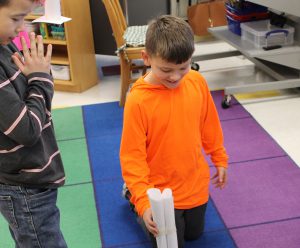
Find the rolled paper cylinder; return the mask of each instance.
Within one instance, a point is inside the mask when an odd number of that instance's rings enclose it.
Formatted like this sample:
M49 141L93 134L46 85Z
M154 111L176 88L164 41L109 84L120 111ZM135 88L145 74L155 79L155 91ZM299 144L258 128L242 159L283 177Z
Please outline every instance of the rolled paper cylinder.
M156 238L156 240L158 248L167 248L167 243L166 238L165 227L164 208L161 192L158 188L152 188L147 190L147 194L150 202L153 218L153 219L157 226L159 231L159 235Z
M172 194L172 190L168 188L167 188L163 190L162 195L163 202L164 208L164 213L165 223L166 233L167 247L170 248L178 248L177 234L176 229L175 218L174 207L174 203Z

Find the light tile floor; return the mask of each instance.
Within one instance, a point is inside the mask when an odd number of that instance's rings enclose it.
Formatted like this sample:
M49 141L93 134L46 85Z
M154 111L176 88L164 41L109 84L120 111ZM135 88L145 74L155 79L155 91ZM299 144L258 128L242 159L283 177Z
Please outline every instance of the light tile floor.
M236 96L243 105L260 124L278 143L289 155L296 163L300 168L300 154L299 150L300 144L300 89L285 90L268 92L261 92L249 94L241 94ZM272 81L274 80L266 75L255 67L254 64L242 56L224 58L197 62L200 66L200 71L206 79L211 90L221 89L227 86L239 85ZM100 80L98 84L92 88L82 93L76 93L56 92L53 101L53 107L58 108L72 106L118 101L120 88L120 76L103 76L101 69L102 66L118 64L118 58L114 56L96 55L96 59L99 70L99 76ZM230 51L234 50L231 46L226 43L212 40L212 41L201 42L196 45L195 55L208 54L217 51Z

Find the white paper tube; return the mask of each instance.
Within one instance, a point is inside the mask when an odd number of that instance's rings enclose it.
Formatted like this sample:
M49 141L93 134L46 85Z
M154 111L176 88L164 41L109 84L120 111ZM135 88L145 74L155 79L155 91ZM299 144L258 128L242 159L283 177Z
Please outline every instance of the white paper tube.
M172 190L168 188L167 188L163 190L162 195L163 202L164 206L164 211L165 223L166 233L167 247L170 248L178 248L177 234L176 229L175 218L174 207L174 203L172 194Z
M158 248L167 248L167 243L166 238L165 227L164 208L162 197L160 190L155 188L152 188L147 190L147 194L150 202L153 218L153 219L157 226L159 231L159 234L156 238L156 240Z

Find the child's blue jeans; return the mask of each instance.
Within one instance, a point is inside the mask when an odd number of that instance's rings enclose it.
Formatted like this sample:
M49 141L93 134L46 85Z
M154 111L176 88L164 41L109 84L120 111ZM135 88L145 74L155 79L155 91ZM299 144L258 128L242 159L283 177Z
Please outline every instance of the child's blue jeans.
M15 241L17 248L53 248L66 248L67 245L60 229L60 215L59 210L56 205L57 197L57 189L31 189L19 186L13 186L0 184L0 212L8 222L10 231L12 236Z

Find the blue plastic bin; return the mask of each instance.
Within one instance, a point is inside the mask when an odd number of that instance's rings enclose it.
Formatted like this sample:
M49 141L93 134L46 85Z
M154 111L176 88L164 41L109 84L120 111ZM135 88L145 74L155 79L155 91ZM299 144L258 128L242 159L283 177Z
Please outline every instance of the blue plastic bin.
M241 29L240 24L243 22L256 21L254 20L267 19L268 17L268 8L251 2L244 1L240 7L235 7L230 4L230 3L226 2L225 4L226 10L226 14L228 25L229 30L234 33L240 36L241 36Z
M228 24L228 27L230 31L240 36L241 36L241 32L240 23L242 22L235 20L228 15L226 15Z
M226 9L232 13L236 15L246 15L254 13L258 13L267 12L268 10L268 8L267 7L256 4L250 2L244 1L241 8L236 8L232 6L228 3L226 1L225 5Z

